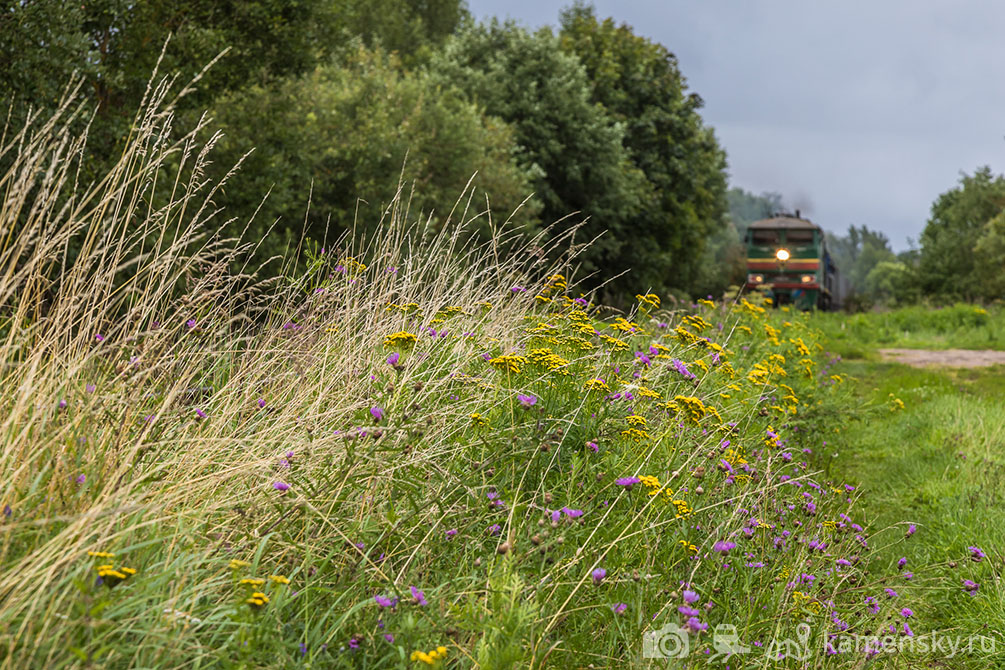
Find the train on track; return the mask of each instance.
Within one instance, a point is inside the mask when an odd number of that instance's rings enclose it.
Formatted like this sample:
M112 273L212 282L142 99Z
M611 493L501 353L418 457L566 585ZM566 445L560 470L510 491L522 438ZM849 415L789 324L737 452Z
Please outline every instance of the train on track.
M839 310L847 291L847 283L834 263L827 247L825 230L801 216L798 209L794 215L780 214L750 224L745 237L747 277L744 290L757 290L770 297L774 306L789 305L801 310Z

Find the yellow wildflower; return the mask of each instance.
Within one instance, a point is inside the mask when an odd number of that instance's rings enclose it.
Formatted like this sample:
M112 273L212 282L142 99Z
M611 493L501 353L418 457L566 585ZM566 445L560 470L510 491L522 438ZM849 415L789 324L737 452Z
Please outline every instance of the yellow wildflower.
M278 575L270 575L269 580L275 583L287 585L290 584L290 580L286 576Z
M384 339L384 347L393 347L397 346L404 347L409 347L415 344L417 340L417 335L404 331L400 331L386 336Z

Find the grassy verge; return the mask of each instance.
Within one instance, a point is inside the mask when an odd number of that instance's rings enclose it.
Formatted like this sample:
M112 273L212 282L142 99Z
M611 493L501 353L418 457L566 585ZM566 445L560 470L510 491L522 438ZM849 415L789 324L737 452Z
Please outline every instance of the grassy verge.
M868 357L876 348L893 347L932 349L960 348L965 349L1005 349L1005 310L999 306L986 308L965 304L937 309L919 306L850 315L839 313L823 313L815 315L813 322L824 334L830 348L846 357Z
M74 183L75 162L87 159L69 126L57 119L5 148L13 166L0 179L0 352L0 466L0 657L3 667L90 668L462 668L718 665L730 651L729 667L860 667L883 651L879 640L845 649L849 636L874 636L892 625L894 640L911 638L909 605L927 602L923 585L969 605L991 602L996 576L974 571L984 590L971 599L938 563L916 581L881 560L889 521L903 535L907 519L871 520L870 491L828 474L831 435L841 435L857 399L804 315L705 301L669 311L655 295L641 295L630 313L615 317L574 291L540 240L465 240L468 218L441 230L408 219L406 204L391 202L379 235L367 241L339 239L322 252L291 257L285 281L262 284L240 268L251 250L214 234L213 186L200 179L207 154L194 132L173 144L170 116L152 108L141 113L132 141L108 177L89 189ZM973 569L985 570L1001 561L997 553Z
M876 581L877 587L893 587L910 605L916 630L936 631L949 644L951 640L987 636L995 641L997 653L970 651L948 658L946 651L905 656L918 662L938 662L941 667L1000 667L1005 665L1005 583L1002 578L1005 555L1005 495L1005 368L947 371L920 370L893 363L847 361L840 367L855 378L853 387L860 409L831 443L835 453L828 470L833 476L856 481L867 493L860 509L874 529L874 549L869 555L867 569L871 574L887 571L907 559L900 572L913 575L897 585L881 579ZM917 532L905 538L904 521L915 524ZM965 589L966 579L980 585L973 596ZM977 562L970 547L979 547L986 557ZM890 403L891 394L904 402L904 410Z

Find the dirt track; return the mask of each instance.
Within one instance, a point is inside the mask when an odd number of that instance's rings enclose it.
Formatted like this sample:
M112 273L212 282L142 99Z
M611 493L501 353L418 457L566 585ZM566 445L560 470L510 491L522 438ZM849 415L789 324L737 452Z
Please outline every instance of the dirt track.
M1005 366L1005 351L948 349L949 350L927 350L893 348L878 350L884 360L902 363L916 367L930 367L934 366L964 368L984 367L1001 364Z

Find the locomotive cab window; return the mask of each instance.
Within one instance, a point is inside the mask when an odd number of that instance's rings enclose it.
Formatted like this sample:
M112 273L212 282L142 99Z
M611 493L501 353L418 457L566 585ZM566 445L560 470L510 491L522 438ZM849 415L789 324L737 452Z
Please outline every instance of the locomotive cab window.
M796 246L811 246L814 241L814 231L810 229L801 230L799 229L791 229L786 232L787 245Z
M753 244L760 246L766 246L778 244L780 241L779 231L768 229L755 229L751 231L751 240Z

